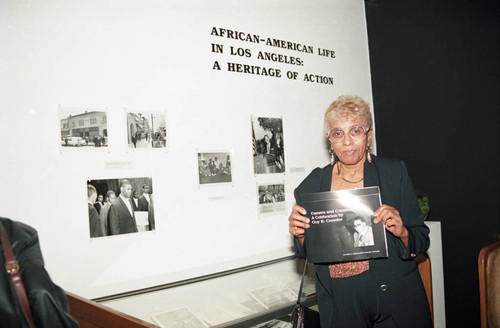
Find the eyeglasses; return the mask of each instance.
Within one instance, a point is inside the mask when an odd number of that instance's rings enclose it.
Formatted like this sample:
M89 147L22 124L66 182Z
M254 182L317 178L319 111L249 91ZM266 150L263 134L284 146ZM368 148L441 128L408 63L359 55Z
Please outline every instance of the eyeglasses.
M367 134L370 130L370 128L366 129L363 127L357 126L355 126L351 128L347 132L352 139L357 142L364 140L366 138ZM339 143L343 141L346 134L342 129L334 128L330 130L329 131L327 136L331 143Z

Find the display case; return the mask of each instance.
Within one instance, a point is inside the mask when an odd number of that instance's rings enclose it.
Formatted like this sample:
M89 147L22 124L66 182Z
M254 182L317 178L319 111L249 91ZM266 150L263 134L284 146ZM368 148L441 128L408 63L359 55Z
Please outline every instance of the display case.
M288 327L290 320L290 315L296 302L301 278L305 262L292 256L286 258L207 276L197 278L126 294L101 298L96 300L99 304L143 321L164 327ZM314 280L314 265L308 265L302 292L302 303L315 308L316 302Z
M290 315L294 307L305 262L292 256L233 270L127 293L100 298L91 301L67 292L72 315L79 321L81 327L131 327L146 328L159 326L166 327L289 327ZM426 222L431 231L430 236L431 242L426 256L416 258L433 315L435 327L445 327L444 314L444 292L442 274L442 258L440 226L439 222ZM302 297L302 304L316 308L316 298L314 282L314 266L309 264L307 268Z

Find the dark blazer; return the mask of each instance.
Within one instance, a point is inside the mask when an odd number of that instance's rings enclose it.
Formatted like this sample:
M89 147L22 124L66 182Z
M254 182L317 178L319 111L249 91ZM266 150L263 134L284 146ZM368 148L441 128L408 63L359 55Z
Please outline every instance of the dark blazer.
M418 254L426 251L429 246L429 230L424 223L422 214L418 205L414 188L408 175L405 162L377 157L372 155L372 163L364 162L364 186L380 186L382 204L386 204L394 207L399 211L404 224L409 233L408 248L397 238L387 231L388 259L371 259L369 272L378 286L387 285L386 291L380 292L380 296L392 311L393 318L399 327L430 327L430 309L416 264L413 260ZM317 280L316 285L317 299L323 328L330 327L334 316L332 305L335 297L335 292L331 287L328 264L315 264ZM301 206L301 195L305 193L324 191L330 191L332 175L332 164L322 168L315 168L295 190L296 203ZM301 247L295 238L294 242L296 253L301 258L307 258L306 246Z
M69 308L65 293L60 287L54 284L45 268L38 237L36 230L25 224L0 217L0 221L4 226L10 241L14 256L19 263L22 279L27 295L34 321L37 327L71 328L78 327L78 323L69 315ZM0 270L0 315L2 327L28 327L17 301L14 296L10 278L4 266L5 262L4 251L0 242L0 263L2 263L2 270Z
M117 198L110 207L108 215L109 222L108 226L111 234L113 235L118 234L122 234L136 232L138 231L134 215L131 215L126 205L121 197L117 197ZM129 199L131 207L133 208L132 201L133 200Z
M90 233L90 237L94 238L95 237L99 237L104 236L104 226L101 221L98 212L94 206L89 203L88 204L89 219Z
M153 195L150 194L150 204L148 213L149 229L151 230L155 230L155 226L154 209L154 202Z
M100 213L101 207L102 207L100 203L99 202L95 202L94 205L94 206L96 209L98 213L99 215Z
M149 203L147 199L146 199L144 195L140 195L142 196L138 199L138 211L148 211L149 209Z
M151 194L149 195L150 199L150 203L144 196L144 195L141 196L138 201L139 205L138 207L138 211L148 211L149 230L155 230L154 211L153 204L153 198Z
M136 204L136 200L132 198L131 197L132 207L133 211L138 211L139 205L139 199L137 199L137 206Z

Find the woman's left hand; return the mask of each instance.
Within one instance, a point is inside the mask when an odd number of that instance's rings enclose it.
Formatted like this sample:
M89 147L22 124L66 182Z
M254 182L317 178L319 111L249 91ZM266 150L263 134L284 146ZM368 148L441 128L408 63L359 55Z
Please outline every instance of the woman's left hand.
M406 247L408 236L408 231L404 225L400 215L399 211L392 207L384 204L375 211L375 215L374 224L381 222L385 225L386 230L390 232L395 236L401 239Z

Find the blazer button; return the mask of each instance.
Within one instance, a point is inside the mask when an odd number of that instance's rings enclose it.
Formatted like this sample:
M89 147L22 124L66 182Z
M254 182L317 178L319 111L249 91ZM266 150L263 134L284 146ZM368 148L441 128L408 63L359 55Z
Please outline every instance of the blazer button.
M385 284L384 284L380 285L380 287L381 291L385 292L386 290L387 292L388 286Z

